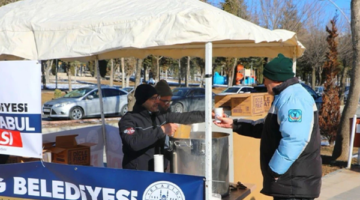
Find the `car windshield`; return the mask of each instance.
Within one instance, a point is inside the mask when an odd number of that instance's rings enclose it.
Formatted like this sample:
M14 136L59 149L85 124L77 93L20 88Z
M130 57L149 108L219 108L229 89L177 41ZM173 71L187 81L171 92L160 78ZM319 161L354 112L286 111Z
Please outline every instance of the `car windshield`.
M177 88L173 89L173 96L185 96L187 92L187 90L186 89L182 89Z
M261 93L267 92L267 88L264 86L255 86L253 92L263 92Z
M86 94L92 90L94 89L91 88L79 88L81 89L74 90L69 92L62 97L69 98L76 98L84 96Z
M131 87L126 87L122 89L126 91L129 92L130 92L135 88Z
M223 91L223 92L232 93L237 93L239 89L240 88L231 87L233 88L228 88Z

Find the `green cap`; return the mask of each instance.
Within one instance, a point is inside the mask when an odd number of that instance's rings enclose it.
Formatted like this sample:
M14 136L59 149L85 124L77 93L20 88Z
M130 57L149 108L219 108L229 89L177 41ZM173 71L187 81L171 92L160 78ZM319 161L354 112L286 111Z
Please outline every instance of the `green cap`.
M283 82L289 79L294 77L294 73L292 67L293 63L291 59L286 57L283 54L279 53L278 56L265 65L263 72L264 77L274 81L278 81Z

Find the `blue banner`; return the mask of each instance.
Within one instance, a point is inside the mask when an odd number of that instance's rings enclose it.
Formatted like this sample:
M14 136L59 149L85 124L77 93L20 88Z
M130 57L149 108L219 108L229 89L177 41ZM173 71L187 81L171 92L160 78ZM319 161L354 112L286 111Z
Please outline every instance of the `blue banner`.
M12 130L19 131L23 133L37 133L41 134L42 126L41 122L42 118L41 119L41 114L10 114L0 113L0 129Z
M12 197L26 199L65 199L70 200L74 199L85 200L89 199L122 200L204 200L204 178L202 177L174 174L130 170L67 165L51 163L33 162L28 163L0 165L0 196Z

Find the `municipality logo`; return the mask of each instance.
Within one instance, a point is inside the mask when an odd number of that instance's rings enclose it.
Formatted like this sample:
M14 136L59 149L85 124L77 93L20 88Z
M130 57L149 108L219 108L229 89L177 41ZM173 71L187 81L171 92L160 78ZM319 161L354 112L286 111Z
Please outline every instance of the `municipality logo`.
M176 184L166 181L159 181L154 183L147 187L143 195L143 200L185 200L185 197L183 192Z
M290 109L288 112L288 118L289 122L302 122L302 110L298 109Z

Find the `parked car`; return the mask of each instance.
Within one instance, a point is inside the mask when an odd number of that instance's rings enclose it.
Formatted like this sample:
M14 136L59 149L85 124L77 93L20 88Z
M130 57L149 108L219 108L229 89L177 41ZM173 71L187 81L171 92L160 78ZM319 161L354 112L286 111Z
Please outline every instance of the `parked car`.
M98 89L95 85L91 87L87 87L74 90L67 93L63 97L46 102L43 106L43 113L50 118L60 118L81 119L85 117L93 116L97 116L101 115L100 109ZM105 115L113 114L117 114L124 115L127 111L127 106L128 102L127 97L127 92L123 90L112 87L102 86L103 107Z
M301 83L301 84L309 93L314 99L315 102L318 110L322 109L321 108L322 102L323 102L322 100L322 96L320 96L309 86L303 83ZM267 92L267 88L263 85L256 85L258 86L254 86L254 88L253 92Z
M123 90L124 90L129 93L131 93L134 89L134 87L126 87L122 88L119 88Z
M232 86L227 88L223 91L222 92L217 94L218 95L224 95L235 94L246 93L250 93L253 89L253 87L251 86Z
M153 78L149 78L151 79L146 80L146 84L156 85L155 84L155 80ZM135 76L130 76L130 81L136 82L134 81L136 80ZM142 77L141 76L140 83L141 85L144 81L144 78Z
M183 112L196 111L194 110L200 111L204 111L205 109L205 90L206 89L202 88L178 87L180 88L175 88L172 90L173 94L172 98L171 109L172 112ZM212 94L212 103L214 106L214 98L215 94L213 92Z
M315 91L319 96L323 96L322 95L324 91L324 87L322 86L315 86Z

